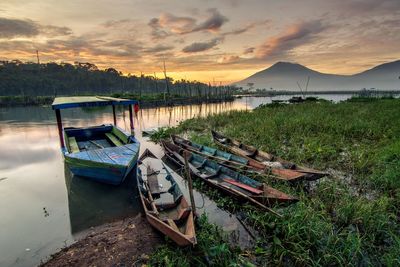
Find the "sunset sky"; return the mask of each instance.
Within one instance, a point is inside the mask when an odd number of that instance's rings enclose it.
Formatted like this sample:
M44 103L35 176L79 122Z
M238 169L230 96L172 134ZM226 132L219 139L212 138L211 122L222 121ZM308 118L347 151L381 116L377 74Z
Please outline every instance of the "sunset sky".
M295 1L240 0L154 1L116 0L112 1L100 0L81 1L71 0L0 0L0 60L36 61L36 49L40 54L41 62L91 62L102 68L113 67L126 73L156 73L160 77L164 58L166 62L168 74L176 79L182 78L229 83L242 79L279 61L297 62L320 72L350 74L367 69L381 63L400 59L400 0L353 0L319 1L315 0Z

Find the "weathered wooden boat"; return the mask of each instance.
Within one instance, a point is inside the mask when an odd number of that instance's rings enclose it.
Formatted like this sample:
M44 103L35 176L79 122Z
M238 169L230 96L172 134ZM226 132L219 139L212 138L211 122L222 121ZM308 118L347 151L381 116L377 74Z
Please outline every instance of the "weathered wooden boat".
M305 178L307 174L288 169L274 168L261 163L255 160L250 158L246 158L213 148L195 143L191 141L175 135L171 135L172 142L177 145L185 149L203 156L216 161L220 164L238 171L251 172L256 172L260 174L266 174L271 175L278 179L292 182L301 180Z
M257 162L266 166L275 166L276 168L289 169L294 170L298 172L306 174L305 179L309 180L313 180L318 179L329 174L324 172L310 168L298 165L294 163L283 159L266 152L261 151L254 147L255 146L246 145L237 140L232 139L214 131L211 131L213 139L216 144L233 153L241 156L247 159L257 161Z
M140 162L138 170L137 181L139 190L139 194L147 220L151 225L165 235L172 239L178 246L188 246L197 244L194 223L194 215L192 210L185 198L176 181L165 166L150 150L146 149L140 158ZM167 191L160 191L160 180L171 183Z
M264 208L275 203L288 204L293 203L299 200L278 190L257 181L235 171L229 168L219 164L215 161L205 158L200 155L186 150L170 142L162 141L162 147L163 145L167 157L177 164L184 168L186 155L190 171L194 176L200 179L209 185L218 189L222 192L241 200L246 200L255 205Z
M299 96L294 96L287 101L290 103L301 103L305 101L305 99L303 97Z
M137 100L132 100L98 96L96 97L59 97L54 100L52 107L56 113L57 122L60 140L61 148L66 164L74 175L86 177L99 182L116 185L122 183L126 177L137 165L137 161L140 145L133 135L133 126L132 105L138 105ZM85 127L80 128L70 127L63 128L60 110L69 108L86 107L106 106L111 105L113 109L114 124L104 124L99 126ZM116 126L115 105L129 105L130 123L131 133L129 134ZM132 173L136 174L136 170Z

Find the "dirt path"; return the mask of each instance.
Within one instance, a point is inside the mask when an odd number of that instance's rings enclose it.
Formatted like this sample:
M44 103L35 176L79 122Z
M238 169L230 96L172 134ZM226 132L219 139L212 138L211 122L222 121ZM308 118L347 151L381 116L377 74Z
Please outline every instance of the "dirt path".
M146 262L149 254L153 251L155 247L163 242L162 238L147 222L143 216L139 215L133 218L128 218L124 220L108 224L95 228L84 238L54 254L47 262L41 265L44 267L67 266L131 266L140 265Z

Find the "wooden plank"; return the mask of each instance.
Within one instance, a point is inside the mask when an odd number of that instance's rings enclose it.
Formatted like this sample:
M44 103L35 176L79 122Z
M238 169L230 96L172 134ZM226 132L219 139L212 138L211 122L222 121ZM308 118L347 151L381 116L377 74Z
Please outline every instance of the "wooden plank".
M90 161L98 162L102 163L111 164L116 164L112 159L107 156L104 152L105 149L99 149L95 150L92 150L86 151Z
M105 133L106 137L116 146L122 146L123 144L122 142L118 140L116 136L115 136L111 133Z
M223 181L228 182L226 183L232 184L248 191L258 195L263 193L263 190L258 189L247 185L239 182L232 179L224 178Z
M152 195L159 195L160 193L159 185L158 180L157 174L155 174L155 171L149 167L147 169L147 180L149 188L150 191Z
M80 152L78 144L75 137L69 137L68 140L69 145L72 153L75 153Z
M127 143L128 143L128 137L122 132L117 128L115 127L113 127L111 132L121 140L122 142Z
M175 231L180 232L179 229L175 223L172 219L168 219L166 220L169 226L171 226L171 229L172 227Z
M274 168L270 171L275 175L282 177L288 180L294 180L299 178L303 178L305 175L302 173L296 171L285 169L278 169Z
M88 152L92 152L92 153L97 155L100 160L105 163L114 164L118 163L117 162L109 157L105 151L104 149L99 149L95 150L92 150Z

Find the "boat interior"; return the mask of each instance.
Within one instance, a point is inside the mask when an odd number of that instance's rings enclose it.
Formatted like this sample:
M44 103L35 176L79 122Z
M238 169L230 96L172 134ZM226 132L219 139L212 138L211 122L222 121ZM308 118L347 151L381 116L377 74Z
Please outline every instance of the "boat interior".
M98 126L86 128L80 128L68 127L64 129L64 136L67 148L70 153L77 153L83 151L87 151L105 148L110 147L115 147L124 145L129 143L129 138L121 130L116 127L112 125L101 125L103 126Z
M227 187L232 188L245 194L250 195L255 193L259 194L262 192L257 190L258 188L262 188L262 184L258 182L240 174L230 169L220 165L213 161L208 160L201 157L193 153L192 154L189 160L190 164L194 166L200 173L205 179L211 179Z
M147 161L146 179L140 180L142 193L145 195L144 201L147 210L154 212L156 211L160 220L167 224L174 229L186 235L191 235L193 224L191 220L192 216L188 216L192 213L191 209L178 185L169 172L168 172L164 166L160 171L156 171L150 166L151 162ZM169 185L169 186L164 191L164 185Z

